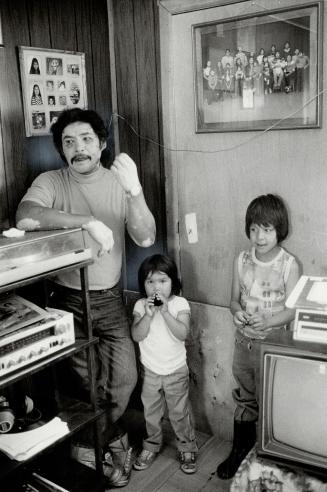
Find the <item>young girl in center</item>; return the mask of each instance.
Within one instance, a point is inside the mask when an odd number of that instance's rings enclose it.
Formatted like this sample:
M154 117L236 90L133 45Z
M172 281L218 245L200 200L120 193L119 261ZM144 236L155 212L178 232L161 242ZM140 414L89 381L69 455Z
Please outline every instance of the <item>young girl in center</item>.
M162 420L167 405L169 419L175 433L181 470L189 474L196 472L196 459L197 447L193 425L191 419L188 395L189 389L189 373L186 360L185 341L190 331L190 308L186 299L179 296L181 286L175 262L167 256L157 254L145 259L141 265L138 274L140 292L145 296L136 302L133 313L132 336L134 340L139 343L143 378L141 399L143 403L147 435L143 442L143 448L133 465L136 470L144 470L152 464L161 449L163 436L162 429Z
M267 338L276 330L285 329L294 318L294 310L286 308L285 302L299 278L299 267L295 258L281 247L280 243L287 237L289 224L287 210L283 201L279 196L269 194L256 197L248 206L245 219L245 232L250 241L250 249L242 252L236 256L234 263L231 302L230 307L236 329L233 363L233 374L238 387L233 392L233 398L235 403L233 447L229 457L217 467L217 473L220 478L227 479L234 475L243 459L256 441L256 422L258 418L258 410L260 377L259 368L260 341Z

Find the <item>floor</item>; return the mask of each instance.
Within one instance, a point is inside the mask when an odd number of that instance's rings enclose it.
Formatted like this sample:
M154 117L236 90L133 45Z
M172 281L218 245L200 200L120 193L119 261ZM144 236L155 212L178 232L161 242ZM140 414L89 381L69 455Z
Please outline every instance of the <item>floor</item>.
M196 435L199 451L197 461L198 468L196 474L188 475L180 471L176 453L175 438L169 420L165 417L163 424L164 443L161 451L151 467L143 471L132 470L131 478L129 484L121 489L124 492L225 492L229 491L231 480L220 480L216 474L217 465L224 460L229 453L231 447L231 443L197 431ZM103 492L103 484L96 477L95 471L89 469L73 460L69 461L70 447L65 440L61 448L56 448L57 455L53 456L51 461L45 453L44 460L35 471L68 490L79 492ZM142 409L128 409L123 419L123 423L129 435L129 441L133 448L133 459L142 448L142 442L145 432L144 418ZM1 492L21 492L22 488L3 487L1 482Z
M199 432L196 433L199 450L198 459L197 458L198 469L196 473L192 475L188 475L182 472L179 468L179 464L176 458L176 450L173 433L168 422L164 423L164 438L165 442L162 451L149 469L142 471L133 470L130 482L127 486L122 489L125 492L211 492L228 492L231 480L221 480L217 477L216 472L217 465L228 455L231 445L229 442L219 440L215 437Z

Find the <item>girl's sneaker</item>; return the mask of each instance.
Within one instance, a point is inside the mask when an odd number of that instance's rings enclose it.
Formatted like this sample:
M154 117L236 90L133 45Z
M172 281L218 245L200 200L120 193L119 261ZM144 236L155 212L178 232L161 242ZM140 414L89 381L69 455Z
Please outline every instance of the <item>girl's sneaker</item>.
M197 471L196 460L196 456L195 452L186 452L180 451L178 455L181 470L185 473L188 474L192 474L196 472Z
M134 469L139 470L144 470L150 467L156 458L158 454L158 453L150 451L146 449L143 449L137 458L134 464Z

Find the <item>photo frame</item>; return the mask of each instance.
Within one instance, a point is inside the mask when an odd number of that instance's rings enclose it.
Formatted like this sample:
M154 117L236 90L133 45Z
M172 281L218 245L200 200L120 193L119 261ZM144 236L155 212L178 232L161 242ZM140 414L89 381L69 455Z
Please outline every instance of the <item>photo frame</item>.
M1 13L0 15L0 47L4 47L3 39L2 26Z
M246 131L274 129L321 128L322 106L322 62L323 4L320 0L313 3L285 8L279 3L280 9L259 11L254 14L216 20L209 23L193 25L192 32L194 55L194 66L196 133Z
M18 47L24 111L26 137L49 135L51 126L64 109L75 107L87 109L86 75L85 70L85 54L80 52L46 49L21 46Z

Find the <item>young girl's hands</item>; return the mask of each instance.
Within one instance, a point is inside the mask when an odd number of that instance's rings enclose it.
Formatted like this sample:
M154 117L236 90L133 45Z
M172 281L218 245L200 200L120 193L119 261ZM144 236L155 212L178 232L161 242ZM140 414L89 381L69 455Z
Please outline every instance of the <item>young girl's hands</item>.
M158 293L157 293L152 296L147 298L145 302L145 311L148 316L153 317L154 314L156 310L158 310L162 312L167 312L168 310L168 304L167 299L160 294ZM162 301L160 305L156 305L155 301L156 300L154 299Z
M152 318L155 312L154 300L153 296L148 298L145 301L144 308L145 306L145 314Z

